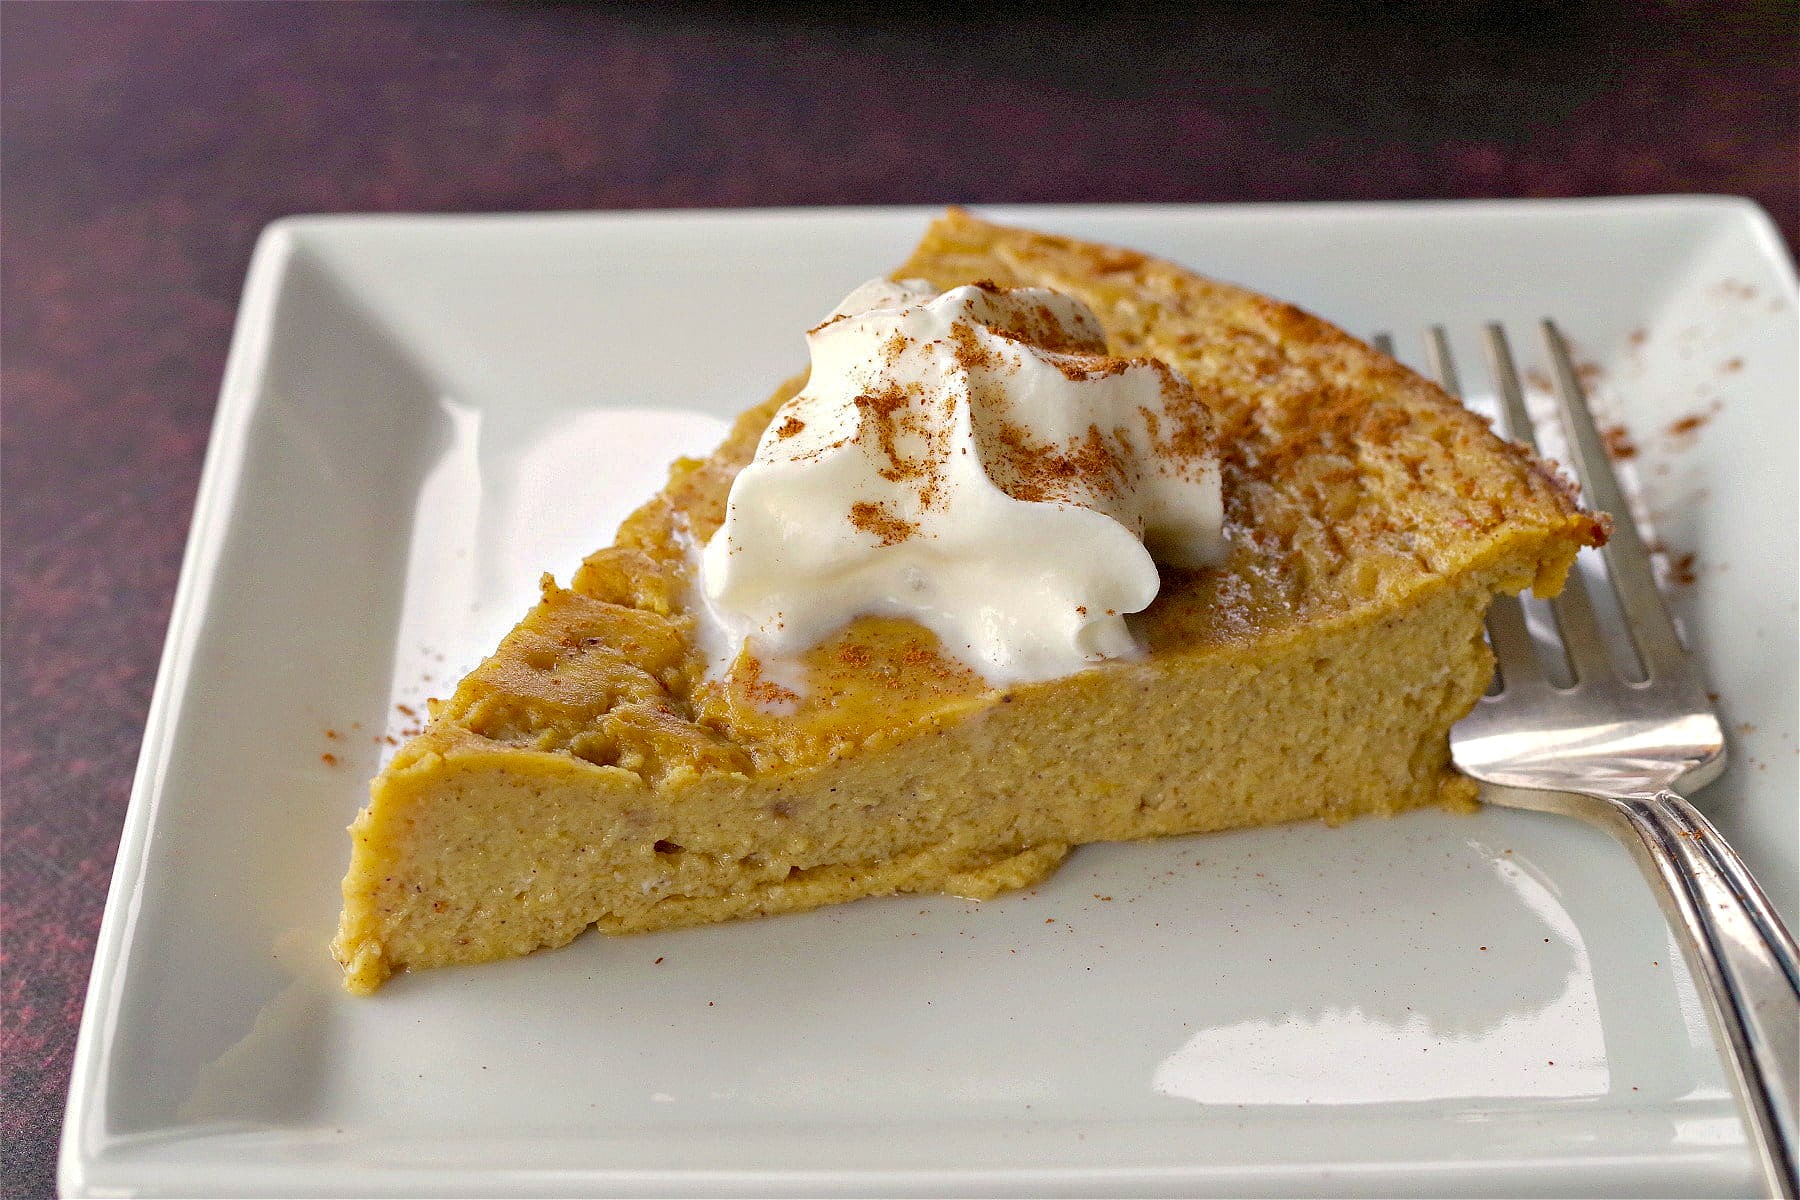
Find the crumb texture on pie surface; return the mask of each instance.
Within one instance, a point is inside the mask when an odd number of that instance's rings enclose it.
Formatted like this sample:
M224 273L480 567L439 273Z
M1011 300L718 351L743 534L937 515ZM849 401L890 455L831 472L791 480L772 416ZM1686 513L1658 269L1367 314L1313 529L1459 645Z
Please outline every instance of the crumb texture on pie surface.
M867 895L932 890L979 897L1042 880L1074 845L1469 801L1473 787L1449 768L1447 730L1478 698L1492 670L1480 619L1495 591L1557 591L1580 546L1604 540L1604 521L1577 508L1568 483L1412 372L1308 313L1130 251L994 225L955 209L933 224L899 277L1051 287L1085 301L1102 320L1111 354L1158 357L1191 380L1219 424L1230 556L1222 568L1166 573L1162 593L1136 623L1150 657L1002 690L938 651L931 633L907 621L863 618L806 654L804 695L786 689L745 655L723 680L708 680L689 611L691 548L721 524L729 485L798 378L743 416L710 458L676 462L666 488L623 523L615 544L590 556L565 589L546 578L541 602L390 762L356 824L336 952L352 991L370 992L395 970L494 959L566 943L588 927L630 932L802 909Z

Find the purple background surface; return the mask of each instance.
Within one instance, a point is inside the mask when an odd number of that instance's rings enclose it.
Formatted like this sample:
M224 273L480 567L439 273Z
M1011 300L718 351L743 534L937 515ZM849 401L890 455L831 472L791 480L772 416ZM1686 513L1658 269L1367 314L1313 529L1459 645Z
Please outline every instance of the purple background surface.
M1100 23L1074 6L895 6L877 22L813 18L803 8L746 4L584 7L191 3L7 5L0 31L0 185L5 224L0 254L3 707L0 713L4 941L0 993L0 1193L22 1197L50 1193L75 1032L239 290L254 237L266 222L289 213L1032 201L1227 201L1716 192L1751 195L1800 243L1800 48L1793 5L1514 4L1288 5L1251 13L1205 3Z

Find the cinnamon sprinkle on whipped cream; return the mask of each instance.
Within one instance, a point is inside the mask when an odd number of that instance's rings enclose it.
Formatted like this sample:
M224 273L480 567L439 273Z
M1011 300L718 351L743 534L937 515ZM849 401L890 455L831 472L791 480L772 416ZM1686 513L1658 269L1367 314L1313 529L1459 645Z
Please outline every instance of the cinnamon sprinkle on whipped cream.
M874 280L859 287L807 336L813 362L807 386L780 409L731 490L724 523L702 552L699 583L714 620L765 655L796 655L860 615L906 616L936 632L943 649L999 685L1061 676L1102 661L1140 653L1122 615L1145 609L1159 588L1158 565L1193 569L1219 562L1224 552L1219 474L1210 416L1187 380L1157 359L1109 357L1100 323L1084 304L1054 291L979 283L938 292L922 282Z

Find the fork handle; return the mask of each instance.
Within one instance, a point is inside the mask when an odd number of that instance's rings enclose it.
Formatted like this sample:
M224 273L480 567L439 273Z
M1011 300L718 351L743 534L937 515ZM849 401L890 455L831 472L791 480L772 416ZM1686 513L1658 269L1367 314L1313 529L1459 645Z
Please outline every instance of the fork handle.
M1642 863L1662 885L1658 894L1707 1001L1707 1006L1738 1083L1753 1147L1772 1195L1793 1198L1799 1193L1800 1140L1795 1133L1800 1107L1800 951L1746 866L1713 825L1678 793L1665 789L1615 801L1642 849Z

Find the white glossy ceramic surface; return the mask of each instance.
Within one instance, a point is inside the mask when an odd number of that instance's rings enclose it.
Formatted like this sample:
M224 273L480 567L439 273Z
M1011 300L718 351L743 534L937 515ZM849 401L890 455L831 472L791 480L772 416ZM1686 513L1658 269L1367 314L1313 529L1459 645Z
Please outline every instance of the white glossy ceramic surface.
M804 361L800 333L854 284L899 262L929 214L881 210L464 218L302 218L269 229L251 269L97 959L71 1091L61 1179L69 1194L428 1193L1720 1193L1749 1188L1748 1156L1708 1029L1654 902L1621 848L1579 824L1499 809L1085 849L1045 886L987 903L905 896L755 923L575 944L517 962L398 978L373 999L348 998L327 955L351 819L403 713L477 661L531 599L541 569L564 577L659 480L670 456L708 449L721 423ZM1599 395L1640 448L1629 464L1659 535L1696 578L1673 589L1733 734L1731 770L1700 796L1793 920L1796 908L1796 342L1793 268L1761 212L1736 200L1338 206L993 209L997 217L1133 245L1294 301L1359 332L1452 325L1472 392L1485 388L1473 333L1498 316L1537 362L1530 322L1552 313L1603 373Z

